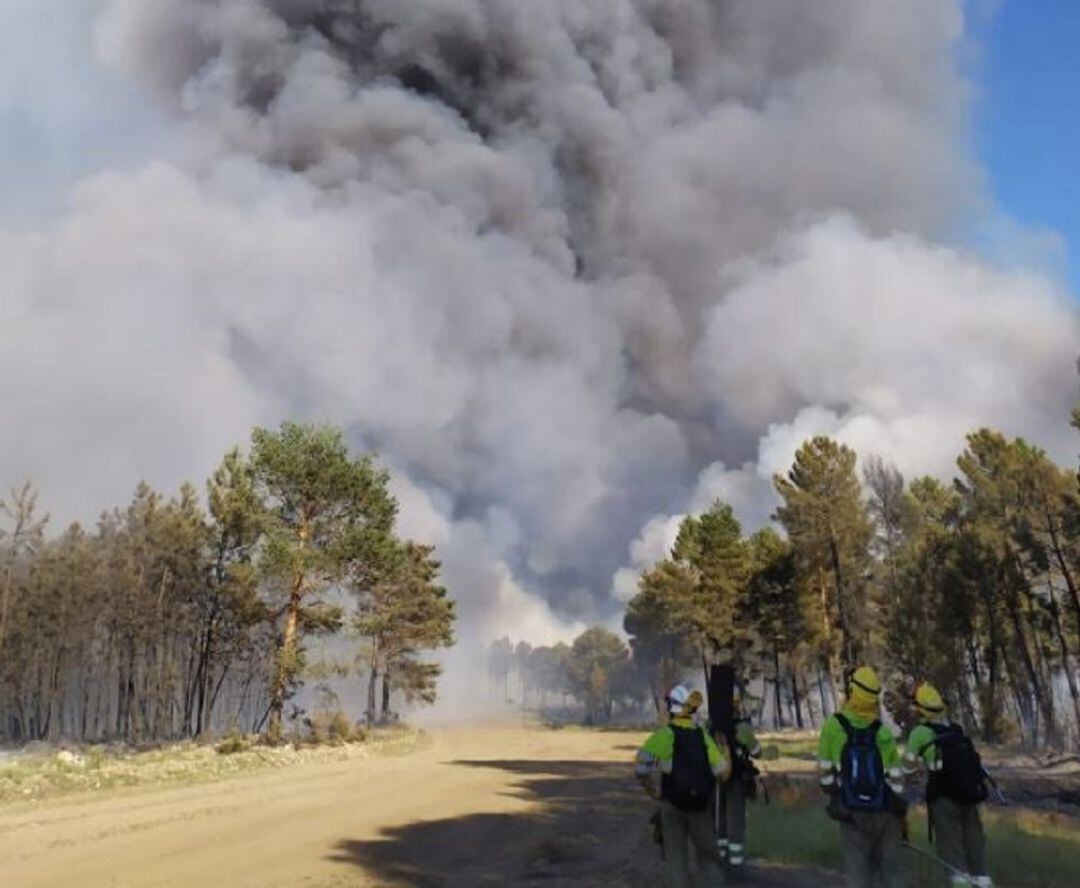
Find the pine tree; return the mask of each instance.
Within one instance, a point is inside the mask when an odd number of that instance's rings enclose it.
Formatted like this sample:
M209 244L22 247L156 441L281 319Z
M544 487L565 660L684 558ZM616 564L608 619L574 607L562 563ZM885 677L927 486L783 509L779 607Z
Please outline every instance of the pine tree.
M391 692L402 691L408 701L434 702L441 666L419 659L424 652L453 645L454 607L445 588L436 584L440 566L433 556L434 547L408 542L382 552L377 570L364 569L365 579L352 587L358 599L358 613L353 626L368 645L366 660L369 671L367 717L369 725L376 720L376 686L381 675L383 689L381 715L383 722L389 718Z
M598 627L594 627L586 630L575 639L570 649L567 665L569 680L575 694L586 703L587 720L590 724L607 722L611 720L614 701L624 672L629 668L628 650L622 640L608 630Z
M301 674L303 663L303 639L306 634L331 632L338 628L342 619L341 607L330 603L324 597L344 576L347 563L356 578L366 552L379 552L391 534L397 506L387 489L388 474L377 468L369 455L354 460L337 429L285 423L277 433L257 428L252 437L252 462L255 491L265 505L265 535L260 561L265 586L271 597L268 606L277 630L267 730L271 742L281 741L284 703Z
M856 471L856 454L850 449L826 437L817 437L802 445L787 477L775 476L774 484L783 501L775 516L786 531L793 547L802 580L816 596L823 648L822 652L832 683L834 693L843 686L841 664L848 668L854 667L870 653L870 625L865 604L873 528L864 504Z
M782 690L785 680L785 665L797 725L803 728L802 695L800 680L807 643L814 629L807 618L808 611L805 593L798 582L794 553L790 543L783 539L771 528L763 528L749 540L752 568L747 597L748 616L760 641L762 657L772 666L775 716L779 728L783 717Z
M629 637L635 667L645 676L658 717L665 716L665 694L687 670L694 665L699 653L691 642L685 626L678 625L676 616L677 610L672 599L684 585L689 595L690 579L686 571L671 562L664 562L644 574L639 581L639 591L627 605L623 626Z

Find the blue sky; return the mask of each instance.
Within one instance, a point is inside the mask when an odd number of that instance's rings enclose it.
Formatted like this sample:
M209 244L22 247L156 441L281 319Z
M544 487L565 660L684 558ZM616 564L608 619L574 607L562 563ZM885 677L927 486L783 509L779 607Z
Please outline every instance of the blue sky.
M1068 274L1074 294L1080 295L1080 0L1003 0L992 17L979 29L983 50L977 73L980 93L976 132L977 146L981 160L987 166L995 195L1003 211L1025 227L1055 229L1064 239Z

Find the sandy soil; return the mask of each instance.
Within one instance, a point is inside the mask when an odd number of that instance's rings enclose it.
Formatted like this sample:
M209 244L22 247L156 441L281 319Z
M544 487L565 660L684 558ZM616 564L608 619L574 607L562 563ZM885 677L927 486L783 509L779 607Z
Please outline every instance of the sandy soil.
M122 886L452 886L657 886L660 860L644 826L652 806L631 778L628 764L639 738L631 734L491 727L446 729L436 733L431 747L404 757L306 765L191 787L120 792L0 808L0 885L24 888ZM743 885L831 885L821 874L758 866L740 880Z

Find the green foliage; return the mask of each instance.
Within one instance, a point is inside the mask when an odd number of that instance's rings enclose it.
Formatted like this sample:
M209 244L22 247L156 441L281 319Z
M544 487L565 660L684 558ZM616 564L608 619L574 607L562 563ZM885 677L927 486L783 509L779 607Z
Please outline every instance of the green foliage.
M851 449L823 436L806 442L796 453L794 464L786 477L775 476L774 484L783 501L775 516L784 528L793 547L801 579L812 596L815 592L816 621L820 629L819 643L835 687L842 685L841 665L854 666L872 651L868 609L862 606L867 590L864 580L868 572L873 529L856 472L856 454Z
M714 658L741 660L749 639L749 626L745 619L745 597L751 567L749 553L743 540L741 528L730 505L717 500L706 513L684 520L672 551L673 564L683 579L668 585L674 593L672 619L700 650L707 652Z
M241 733L237 730L233 728L215 747L218 754L225 755L233 755L238 753L247 752L251 747L250 741Z
M586 630L573 641L567 661L567 672L570 685L576 695L586 704L588 723L606 723L611 719L614 700L625 689L629 666L628 649L620 638L602 627L594 627Z
M645 676L659 718L665 715L664 696L683 673L695 665L697 653L689 635L677 621L678 581L682 575L672 562L663 562L641 577L638 594L628 603L623 623L624 630L629 634L634 666Z
M281 740L284 703L299 679L304 665L303 639L306 634L334 632L342 622L341 608L321 598L337 583L349 577L355 582L368 570L378 570L387 548L393 545L392 533L397 504L388 492L389 475L376 467L370 455L353 459L339 429L286 422L276 433L259 428L253 432L251 461L254 491L263 505L264 540L260 565L270 613L279 625L275 671L271 685L268 735L273 742Z
M446 589L437 583L440 567L432 547L410 542L382 547L377 560L365 559L358 565L349 561L352 590L357 600L357 614L354 621L355 632L367 643L366 659L369 681L367 720L370 725L375 719L375 682L382 675L384 683L382 721L390 718L389 706L391 691L401 691L408 702L434 703L436 696L436 684L441 671L440 665L420 660L424 652L452 646L455 606Z
M1075 472L1062 470L1028 442L983 429L969 436L953 485L922 477L907 485L898 470L873 456L865 462L860 485L855 451L825 437L814 438L799 448L789 474L773 479L782 501L775 515L787 538L767 527L745 541L730 509L719 502L706 514L685 519L670 556L644 571L624 617L637 669L651 686L658 706L664 687L693 667L696 657L733 659L742 682L756 675L764 679L778 727L786 705L800 727L837 705L846 670L867 661L885 670L887 706L903 727L914 722L913 691L920 681L934 682L952 705L950 714L987 739L1063 745L1080 743L1080 588L1080 490ZM815 693L807 676L817 676Z
M392 656L410 660L425 642L432 646L451 644L452 602L434 580L438 567L430 547L398 541L394 534L396 504L387 489L388 476L369 455L352 457L339 430L286 423L277 432L255 429L250 459L233 448L207 481L205 512L192 485L183 485L172 499L141 483L127 507L106 512L91 532L78 526L47 540L32 486L19 488L0 507L0 740L119 738L134 743L200 736L241 723L256 733L267 720L270 738L280 739L284 704L306 676L305 640L340 630L345 616L336 592L345 583L358 585L380 575L395 552L410 580L396 616L411 627ZM409 699L432 700L438 668L413 662L402 665L394 679Z

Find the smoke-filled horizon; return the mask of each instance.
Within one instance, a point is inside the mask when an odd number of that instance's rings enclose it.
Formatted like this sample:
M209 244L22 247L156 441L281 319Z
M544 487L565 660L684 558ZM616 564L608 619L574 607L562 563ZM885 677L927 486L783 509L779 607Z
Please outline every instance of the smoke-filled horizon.
M1071 459L1077 328L1071 299L1054 278L957 247L957 232L995 216L968 145L972 87L960 69L967 39L961 1L778 0L108 0L91 26L99 63L145 90L163 118L150 159L132 165L127 145L71 191L69 209L34 225L0 227L0 281L6 342L0 353L7 407L0 455L5 476L37 478L57 515L86 519L125 498L140 477L162 488L206 476L226 448L285 418L333 422L394 469L404 533L436 543L468 637L505 633L541 643L614 616L641 566L664 552L680 515L723 495L751 527L767 520L773 504L770 482L805 437L822 432L895 462L906 474L947 474L968 430L987 424L1034 440L1060 459Z

